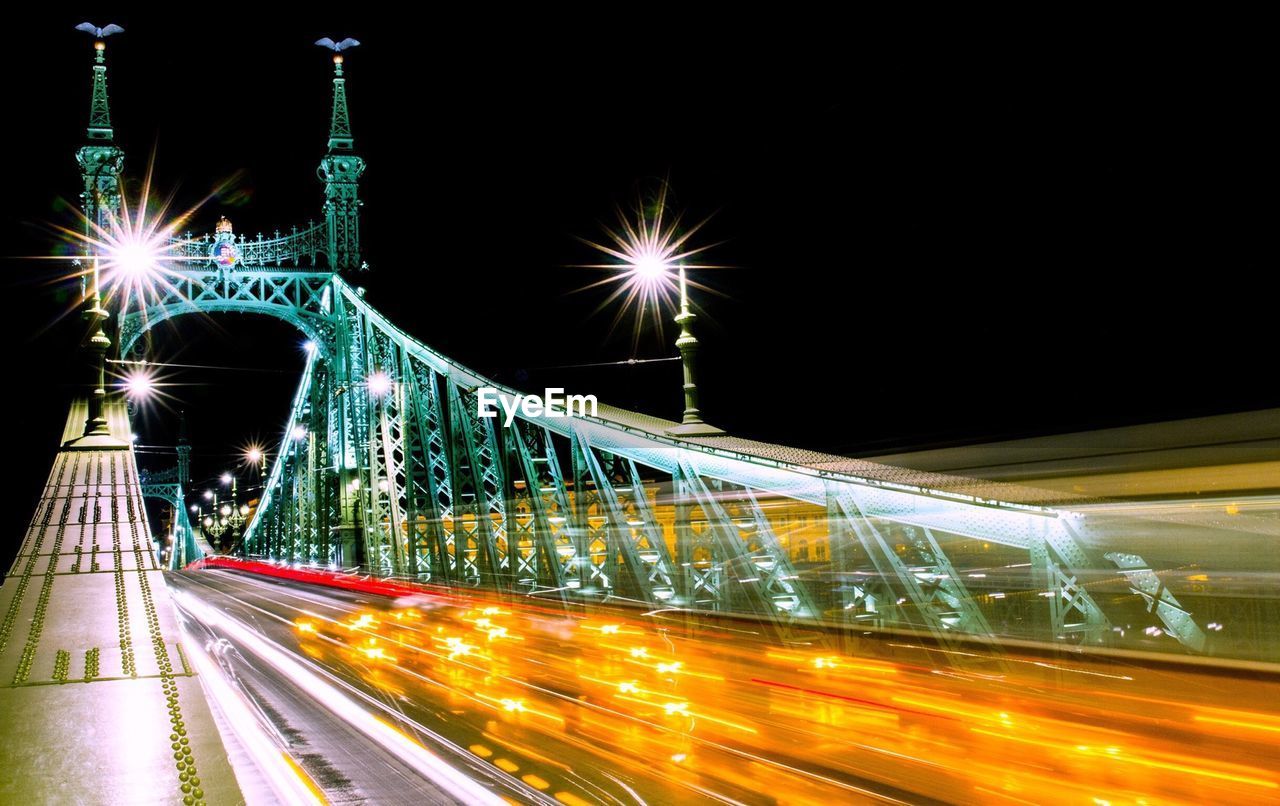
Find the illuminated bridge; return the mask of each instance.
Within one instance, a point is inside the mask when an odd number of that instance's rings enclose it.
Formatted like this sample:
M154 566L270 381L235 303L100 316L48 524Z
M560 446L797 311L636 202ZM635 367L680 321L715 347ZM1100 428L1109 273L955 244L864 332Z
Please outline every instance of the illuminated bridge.
M696 411L680 423L604 405L582 417L520 416L509 426L479 415L479 389L512 401L522 393L485 378L421 343L370 306L352 280L360 266L358 181L365 165L353 148L341 55L337 56L329 147L321 162L323 220L251 240L222 220L212 235L166 240L155 276L129 297L125 268L102 259L102 290L119 303L115 343L122 359L145 358L164 321L188 314L245 313L280 318L305 334L310 353L262 497L232 556L216 556L186 517L184 472L139 478L128 441L79 436L78 420L92 432L95 403L78 405L27 544L4 585L3 698L49 683L69 708L71 680L144 675L121 657L127 633L103 628L92 676L83 642L40 643L40 625L85 617L69 600L50 610L67 555L64 525L109 520L56 502L86 495L112 501L110 522L146 530L140 495L168 500L177 516L167 584L134 543L97 607L150 605L167 626L170 587L182 627L136 624L156 642L159 684L198 673L212 708L201 720L207 756L231 759L218 784L254 800L514 800L520 802L1012 802L1136 802L1144 798L1252 802L1280 798L1276 560L1277 499L1260 491L1233 498L1122 500L886 465L737 438L701 424ZM119 218L123 152L113 143L102 47L98 47L89 142L80 152L90 236ZM191 797L181 765L155 775L174 779L157 799ZM186 649L183 674L164 672L161 647ZM102 532L79 539L74 557L109 550ZM123 728L101 722L84 741L124 741ZM110 407L117 436L128 433L121 407ZM49 780L4 792L51 792Z

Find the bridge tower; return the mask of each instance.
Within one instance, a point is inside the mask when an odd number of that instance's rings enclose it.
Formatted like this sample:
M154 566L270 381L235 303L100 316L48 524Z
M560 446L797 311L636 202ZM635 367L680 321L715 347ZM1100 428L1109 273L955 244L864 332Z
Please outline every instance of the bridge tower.
M89 324L90 335L85 344L93 365L94 387L90 395L83 436L69 444L88 449L118 446L118 440L111 437L106 415L105 358L111 342L102 327L109 315L102 305L99 284L99 268L91 246L119 215L121 204L121 175L125 154L114 142L114 133L111 123L105 61L105 37L121 31L116 25L93 30L95 35L92 97L85 144L77 151L76 158L81 170L82 184L81 200L84 217L84 250L91 286L86 285L84 318Z
M334 69L332 117L327 151L317 171L325 184L325 202L324 209L327 233L327 252L330 268L336 270L361 268L359 237L359 212L358 181L365 168L364 160L355 154L347 102L343 67L344 57L340 51L333 54Z

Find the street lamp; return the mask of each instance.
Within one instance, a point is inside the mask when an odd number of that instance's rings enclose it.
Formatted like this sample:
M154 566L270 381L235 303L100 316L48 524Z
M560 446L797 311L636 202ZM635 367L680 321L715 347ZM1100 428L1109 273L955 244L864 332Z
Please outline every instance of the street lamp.
M140 400L149 397L155 390L155 380L147 369L133 369L126 374L123 381L123 386L128 396L134 400Z
M104 330L104 325L110 314L103 308L102 301L99 258L95 255L93 261L91 293L86 296L86 308L83 315L93 332L85 344L93 363L94 388L88 398L88 411L82 436L68 442L66 447L79 448L123 447L127 444L111 436L105 412L106 390L105 366L107 350L111 343Z
M696 317L689 307L686 271L682 263L678 268L679 278L680 310L674 320L681 329L675 343L680 353L683 373L683 385L685 406L681 424L667 430L668 434L679 436L703 436L724 434L725 432L706 423L702 419L698 404L698 394L695 375L695 361L698 342L692 331L692 324Z
M257 469L259 482L265 477L266 471L266 455L264 451L256 445L252 445L245 451L245 462Z
M214 540L218 542L230 526L226 517L230 510L226 504L219 505L217 495L207 490L205 494L206 499L212 499L210 514L201 517L201 525L206 533L213 536Z
M680 353L683 376L684 409L680 425L667 429L666 433L676 436L708 436L726 433L704 422L699 407L695 371L698 341L692 332L692 324L697 317L690 309L686 268L681 261L677 266L679 298L679 311L673 320L681 329L675 343ZM659 295L670 286L669 274L673 257L671 248L659 248L647 244L641 248L619 253L625 258L634 292L644 295Z
M695 372L697 341L692 332L692 323L697 317L690 309L685 260L705 251L709 246L691 247L688 240L705 224L707 219L687 229L680 226L680 215L669 216L666 205L667 189L664 185L654 205L639 205L634 221L619 208L620 228L606 228L607 242L599 243L584 239L587 244L611 257L613 262L584 265L588 268L604 269L613 273L612 277L586 287L615 282L621 285L606 298L602 306L620 298L622 307L615 322L622 317L630 306L635 305L639 310L633 336L633 351L637 345L642 320L646 311L651 311L661 334L661 309L669 303L669 294L676 286L671 277L673 269L678 273L679 311L674 319L681 332L676 340L683 371L684 409L681 424L666 430L668 434L678 436L707 436L725 433L703 421L699 407ZM689 264L693 268L713 268L706 264Z
M247 505L238 504L238 492L235 481L233 478L230 504L223 506L223 513L234 534L239 534L240 529L245 522L248 511Z

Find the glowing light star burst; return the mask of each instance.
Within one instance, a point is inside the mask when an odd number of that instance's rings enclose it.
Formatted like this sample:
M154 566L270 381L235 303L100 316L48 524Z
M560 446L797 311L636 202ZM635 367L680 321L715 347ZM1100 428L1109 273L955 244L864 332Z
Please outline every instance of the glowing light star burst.
M150 397L156 388L156 382L152 374L143 368L128 371L122 380L122 385L127 395L133 400L142 400Z
M376 397L382 397L386 395L391 391L393 384L392 380L385 372L377 371L370 375L367 379L367 386L369 393Z
M595 264L583 264L579 267L608 271L610 276L583 287L580 291L611 285L617 285L592 313L597 313L617 302L618 308L610 327L610 334L634 309L635 315L632 343L633 354L637 347L646 319L652 322L658 336L662 337L664 312L674 315L679 294L678 269L682 268L697 270L724 267L690 261L716 244L690 247L688 242L710 219L705 219L682 231L680 214L670 214L667 207L667 189L664 185L653 203L647 206L639 201L632 215L618 208L618 227L605 227L606 243L580 239L586 244L612 258L614 262ZM714 293L718 293L706 286L688 279L686 284Z
M150 301L167 294L186 299L177 280L188 263L208 263L207 248L201 241L182 238L178 234L208 197L184 212L171 214L172 197L156 204L152 200L152 168L149 164L135 207L121 196L118 211L104 206L101 220L90 219L77 209L78 222L76 226L51 225L56 233L75 253L53 258L62 261L73 260L77 267L70 276L79 276L89 283L96 281L103 303L115 313L125 313L133 309L145 311Z
M147 404L138 410L138 414L144 417L161 410L172 411L172 404L175 399L170 388L176 385L153 365L139 361L124 361L110 360L107 365L111 384L122 391L129 401L136 404Z

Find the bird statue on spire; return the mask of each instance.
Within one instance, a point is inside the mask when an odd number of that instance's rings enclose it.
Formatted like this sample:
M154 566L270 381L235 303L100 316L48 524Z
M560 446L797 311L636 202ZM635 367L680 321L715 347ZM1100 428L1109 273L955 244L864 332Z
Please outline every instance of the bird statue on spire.
M124 29L120 26L116 24L109 24L104 27L99 27L87 21L75 26L75 30L84 31L94 36L100 40L114 34L123 33Z
M336 53L340 53L344 50L357 46L361 44L358 40L349 37L335 43L334 40L328 37L324 37L315 42L316 45L328 48L332 50Z

